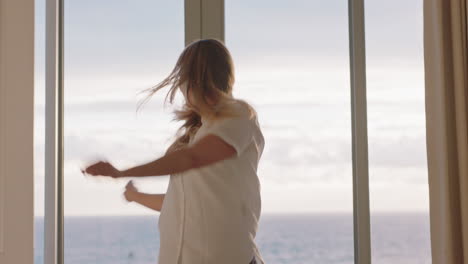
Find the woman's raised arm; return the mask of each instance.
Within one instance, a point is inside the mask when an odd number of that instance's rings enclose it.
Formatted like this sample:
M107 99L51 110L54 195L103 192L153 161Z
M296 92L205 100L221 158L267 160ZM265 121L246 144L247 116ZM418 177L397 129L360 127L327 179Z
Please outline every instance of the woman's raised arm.
M204 166L232 157L238 152L233 146L229 144L220 137L212 134L208 134L191 146L179 149L166 154L162 157L145 164L123 170L118 170L111 163L101 161L94 164L81 171L96 176L98 175L109 176L114 178L131 177L162 176L182 172L190 169Z
M208 134L191 146L171 152L156 160L148 163L121 171L121 177L134 177L157 176L168 175L185 171L194 168L205 166L231 157L236 154L236 150L222 139L215 135Z

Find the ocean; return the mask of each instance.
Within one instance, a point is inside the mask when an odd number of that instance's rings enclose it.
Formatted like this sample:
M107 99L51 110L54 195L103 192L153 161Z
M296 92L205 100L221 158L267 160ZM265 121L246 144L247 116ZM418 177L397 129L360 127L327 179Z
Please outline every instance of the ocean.
M262 214L257 232L256 241L262 255L267 264L308 264L315 263L338 264L350 264L354 262L352 214ZM158 215L152 216L93 216L65 217L65 264L157 264L159 246L158 221ZM380 213L371 215L372 263L383 264L424 264L431 263L429 223L428 213ZM43 217L37 217L35 221L35 264L43 264Z

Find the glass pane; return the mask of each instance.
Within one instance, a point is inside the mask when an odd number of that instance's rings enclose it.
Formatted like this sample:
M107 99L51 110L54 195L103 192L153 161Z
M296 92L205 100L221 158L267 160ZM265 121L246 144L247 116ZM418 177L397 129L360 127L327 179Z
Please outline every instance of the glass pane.
M44 262L44 210L44 177L45 125L45 0L35 0L35 48L34 46L35 61L34 76L35 74L34 93L34 264L43 264Z
M128 203L123 195L128 179L115 179L82 175L80 169L99 159L106 159L119 169L123 169L150 161L163 154L179 125L171 121L172 115L170 109L163 109L164 92L157 94L136 114L137 104L142 97L137 93L158 83L170 72L184 46L183 1L132 1L122 0L102 1L83 0L79 1L65 1L65 113L64 117L65 141L65 184L64 188L65 216L65 264L98 263L156 263L159 249L158 219L159 213L135 203ZM140 191L148 193L166 193L169 176L134 179L135 185Z
M367 65L369 153L372 256L372 262L377 264L396 263L431 263L429 223L429 213L426 150L424 94L423 41L423 0L371 1L365 1Z
M236 69L235 96L245 99L255 106L259 114L259 121L265 136L265 149L258 170L261 185L262 211L256 239L262 255L267 263L354 263L352 203L351 124L350 104L348 18L347 1L342 0L326 1L319 0L307 1L261 1L226 1L226 44L232 53Z

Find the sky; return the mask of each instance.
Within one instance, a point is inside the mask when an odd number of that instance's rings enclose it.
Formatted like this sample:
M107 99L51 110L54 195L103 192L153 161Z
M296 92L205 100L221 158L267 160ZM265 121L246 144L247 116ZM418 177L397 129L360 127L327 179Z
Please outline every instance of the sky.
M266 140L264 153L257 172L261 183L262 213L352 212L351 128L347 4L345 0L321 1L232 1L226 0L226 44L234 59L236 74L234 95L251 103L258 111L260 124ZM65 8L65 215L102 215L155 214L147 208L124 200L122 195L127 179L88 178L79 173L79 168L98 158L105 158L121 169L141 164L161 157L180 123L172 122L171 106L163 107L163 100L167 89L156 95L136 114L136 105L143 96L136 93L156 84L169 73L184 47L184 32L183 1L117 1L66 0ZM371 213L401 211L428 211L428 200L425 137L423 55L422 50L422 0L366 0L365 4L370 196ZM42 216L44 211L44 0L38 0L36 5L35 154L35 213ZM165 193L169 176L134 178L136 188L149 193Z

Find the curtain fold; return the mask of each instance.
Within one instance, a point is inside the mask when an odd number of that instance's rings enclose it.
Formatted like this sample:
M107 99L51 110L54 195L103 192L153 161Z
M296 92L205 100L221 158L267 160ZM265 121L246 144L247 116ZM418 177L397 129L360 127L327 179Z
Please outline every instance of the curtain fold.
M425 78L426 136L427 151L431 233L431 243L433 264L468 264L468 116L468 73L467 0L424 0L424 44Z

